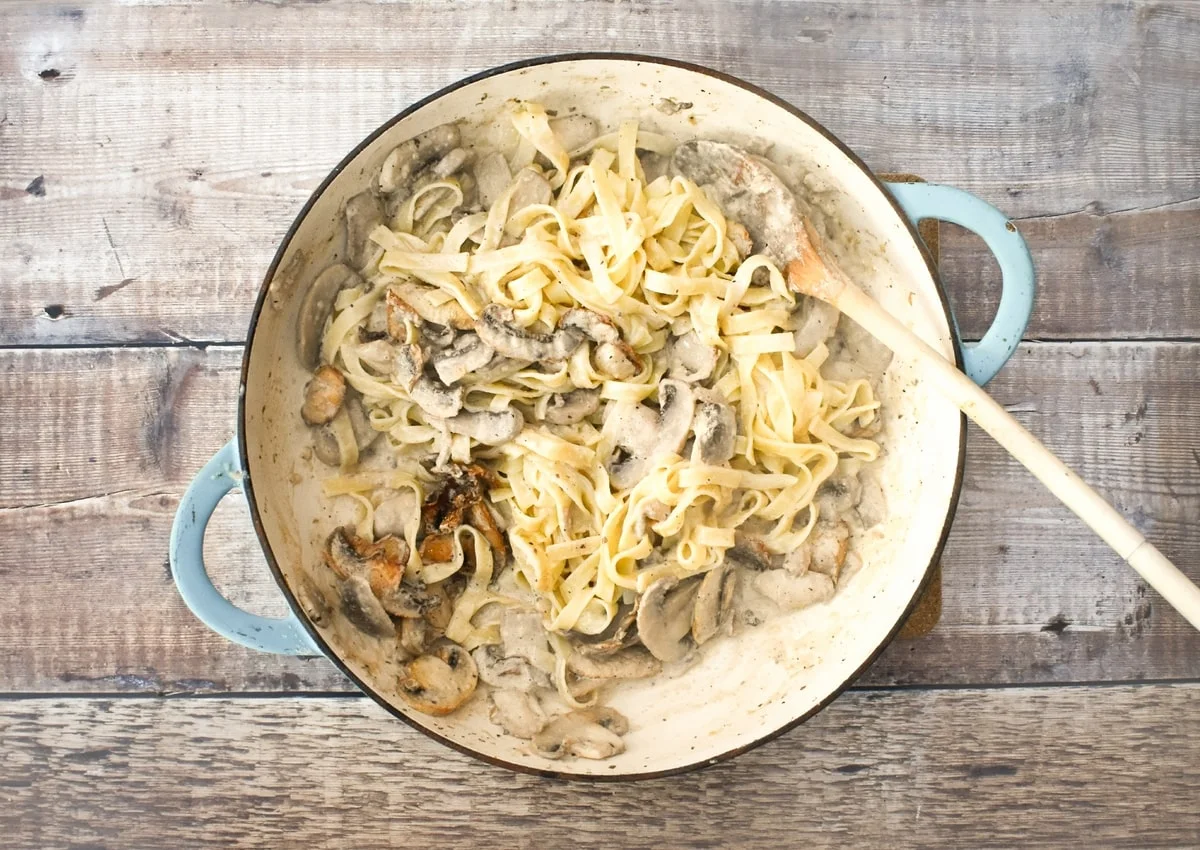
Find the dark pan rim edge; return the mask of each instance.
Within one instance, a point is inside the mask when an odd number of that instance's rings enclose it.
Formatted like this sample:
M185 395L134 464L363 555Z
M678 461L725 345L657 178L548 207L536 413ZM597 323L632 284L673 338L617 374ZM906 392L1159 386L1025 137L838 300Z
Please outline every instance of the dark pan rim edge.
M255 530L272 575L297 619L337 669L379 705L412 728L465 755L519 773L564 780L607 782L644 780L679 775L731 759L787 733L821 711L854 684L892 642L926 590L943 551L958 504L965 466L966 418L960 414L959 449L955 477L943 527L924 575L895 625L865 661L823 700L801 715L753 741L710 758L657 771L606 775L544 770L492 757L426 728L389 703L376 690L350 670L348 666L308 620L283 575L263 527L254 492L245 429L247 379L255 333L274 275L296 232L324 191L359 154L392 126L431 103L478 81L536 66L586 60L622 61L674 67L712 77L769 101L809 125L831 143L872 181L900 218L920 252L938 292L952 340L956 365L962 369L962 354L949 301L938 270L915 226L873 171L837 137L808 114L766 90L728 74L686 61L625 52L577 52L540 56L490 68L458 80L408 106L371 133L337 164L310 196L286 232L266 272L249 324L240 376L237 424L238 455L243 474L242 484Z

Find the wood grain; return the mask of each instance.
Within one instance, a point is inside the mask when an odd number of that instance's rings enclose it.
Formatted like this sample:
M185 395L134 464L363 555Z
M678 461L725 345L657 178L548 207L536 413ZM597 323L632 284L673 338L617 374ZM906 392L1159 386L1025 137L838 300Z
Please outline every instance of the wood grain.
M1017 217L1033 247L1043 291L1030 335L1035 338L1200 338L1198 222L1200 114L1200 6L1188 3L1097 4L1086 0L1032 5L1017 17L1004 4L883 2L864 7L833 2L634 0L627 2L424 2L397 5L371 2L129 5L9 3L0 24L0 143L0 342L11 345L242 340L256 290L275 246L308 194L348 149L402 106L473 71L520 58L571 50L649 51L710 65L768 88L822 120L879 171L910 171L973 191ZM946 268L968 337L982 335L994 305L992 264L975 240L948 238Z
M25 700L0 702L1 827L11 847L160 847L165 835L175 847L295 846L570 847L619 847L720 847L945 846L990 848L1057 846L1068 836L1086 835L1087 847L1176 847L1200 844L1200 820L1194 793L1200 778L1200 739L1190 732L1200 685L850 693L796 730L730 762L679 777L616 785L569 783L509 773L448 750L400 724L366 699Z
M348 687L325 660L276 659L243 650L210 633L183 607L165 571L166 543L174 507L190 477L233 432L239 349L209 348L0 351L0 395L24 412L23 418L0 417L0 444L17 448L0 454L0 575L7 586L0 603L0 690L9 692L216 691L328 690ZM971 684L1200 677L1200 638L1110 552L982 434L972 431L960 510L945 552L942 622L928 637L893 645L863 679L868 684ZM1194 429L1200 418L1200 344L1024 344L992 390L1035 433L1106 495L1184 570L1200 577L1200 445ZM244 506L231 498L220 508L205 552L219 583L250 609L278 614L281 605L259 555ZM30 439L28 422L57 423L55 439Z

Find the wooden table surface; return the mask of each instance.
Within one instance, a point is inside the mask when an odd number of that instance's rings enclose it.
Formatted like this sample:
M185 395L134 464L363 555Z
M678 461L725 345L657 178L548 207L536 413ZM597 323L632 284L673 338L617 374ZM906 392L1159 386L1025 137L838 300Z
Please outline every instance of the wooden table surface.
M990 389L1007 407L1119 507L1184 570L1200 579L1200 13L1197 3L766 2L757 0L158 3L21 3L0 5L0 702L0 845L25 847L296 846L694 847L856 846L1200 845L1200 636L979 431L971 432L962 501L944 559L944 615L928 637L894 643L856 686L808 724L734 761L678 778L618 786L563 783L510 774L442 748L389 717L321 658L279 658L251 653L210 633L185 609L170 580L165 551L173 511L190 476L233 434L237 373L250 309L271 253L310 191L357 141L409 102L468 73L518 58L571 50L643 51L705 63L763 86L812 113L879 171L908 171L975 192L1012 214L1033 250L1041 285L1027 340ZM264 614L283 611L237 498L221 506L206 550L219 582L236 601ZM996 304L997 272L978 240L948 226L942 234L943 270L966 338L979 338Z

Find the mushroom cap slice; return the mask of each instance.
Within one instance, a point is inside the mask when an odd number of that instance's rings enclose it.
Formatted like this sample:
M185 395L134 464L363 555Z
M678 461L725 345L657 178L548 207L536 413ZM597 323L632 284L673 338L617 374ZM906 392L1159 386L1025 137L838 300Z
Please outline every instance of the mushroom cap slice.
M628 719L615 709L605 706L596 706L577 710L570 713L577 717L599 725L618 735L625 735L629 729Z
M687 654L689 647L687 638L691 630L698 583L692 579L682 583L673 576L664 576L651 584L642 596L637 617L638 633L642 643L657 659L668 663L680 660Z
M417 136L402 143L394 149L385 160L380 172L379 183L382 192L391 193L404 188L419 168L429 162L448 153L460 145L461 135L458 126L450 123L437 126Z
M393 349L392 360L393 377L396 383L411 393L422 376L425 360L423 352L417 344L397 344Z
M458 414L462 408L464 393L461 387L448 387L432 379L426 375L422 375L415 382L410 392L412 399L424 412L433 417L441 419L447 419Z
M463 434L484 445L497 446L513 441L521 432L525 423L524 418L520 411L510 406L501 411L465 411L445 420L446 426L451 433Z
M708 140L694 140L678 145L671 160L675 169L684 176L700 185L721 207L727 216L738 221L747 229L757 245L780 266L804 256L811 249L803 219L793 193L765 161L736 146Z
M491 721L502 727L507 733L519 738L528 739L532 738L544 728L548 720L536 696L524 690L506 689L492 690L491 696L492 706L489 713Z
M594 341L600 343L615 343L620 340L619 330L614 322L609 318L589 309L576 307L565 311L560 319L559 328L574 328Z
M660 381L658 392L660 408L659 413L659 429L657 451L680 452L691 429L695 408L696 397L692 389L686 382L670 379Z
M495 350L486 344L475 333L466 333L457 337L450 348L431 353L428 358L442 384L451 385L456 383L469 373L481 368L490 363L495 354Z
M417 711L436 716L443 716L452 712L465 702L475 691L478 679L476 666L470 655L464 648L449 640L442 640L427 653L421 655L404 665L398 687L399 695L404 702Z
M480 680L493 687L519 690L528 692L537 687L547 684L547 677L531 665L527 659L519 655L505 655L502 647L494 644L477 647L472 653Z
M796 610L829 600L834 595L835 585L832 578L819 572L810 571L798 576L793 575L784 570L771 570L754 576L753 583L755 590L767 597L783 608L789 610Z
M331 421L341 408L346 396L346 381L341 372L333 366L326 364L317 369L305 387L304 394L304 402L301 408L301 417L307 425L324 425Z
M695 447L703 463L713 465L729 462L735 452L737 429L737 420L733 408L724 402L717 393L710 390L697 391L697 401L691 427L696 438Z
M532 739L535 752L545 758L556 759L566 755L595 759L603 759L624 752L624 742L620 735L600 724L577 712L570 712L553 720Z
M377 637L395 637L395 626L388 614L372 591L366 577L356 575L340 580L338 585L340 609L347 620L366 634Z
M326 323L337 295L341 290L362 284L362 280L354 270L343 264L338 263L327 268L318 275L306 293L299 309L297 321L297 349L301 363L308 369L316 369L319 364L322 339Z
M442 604L439 597L426 591L425 585L418 583L403 582L379 594L380 604L390 615L401 618L420 618L437 609Z
M409 555L409 547L401 537L388 536L373 542L358 536L350 526L336 528L327 538L324 554L325 563L339 578L346 579L357 577L366 579L373 593L379 595L399 587Z
M384 211L382 201L370 189L353 196L347 201L344 212L345 226L345 255L352 266L358 269L364 269L382 249L370 240L369 234L384 221Z
M545 411L544 420L552 424L564 425L575 424L595 413L600 407L600 393L598 389L584 389L580 388L566 393L560 393L550 396Z
M476 323L476 332L482 340L503 356L526 361L563 360L570 356L583 342L584 334L572 328L560 328L549 334L530 332L516 325L514 310L493 303L484 308L480 318Z
M691 625L691 636L697 645L702 645L722 631L731 632L733 621L733 605L737 587L738 573L729 562L724 562L706 573L700 583L696 596Z
M594 655L577 646L575 650L568 658L568 668L577 675L588 679L601 680L616 680L646 678L658 674L663 667L658 659L642 647L632 647L612 653Z

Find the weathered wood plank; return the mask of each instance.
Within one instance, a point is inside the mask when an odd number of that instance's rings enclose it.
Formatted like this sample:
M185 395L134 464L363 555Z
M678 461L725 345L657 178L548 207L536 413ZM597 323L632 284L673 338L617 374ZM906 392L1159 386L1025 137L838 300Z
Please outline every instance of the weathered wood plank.
M0 341L9 344L242 339L256 289L276 243L309 192L346 150L400 107L468 73L514 59L569 50L646 50L711 65L767 87L826 122L879 171L908 171L975 191L1023 220L1041 271L1044 292L1030 334L1036 338L1200 338L1196 273L1200 258L1195 200L1200 194L1199 127L1192 117L1200 111L1200 7L1185 3L1097 4L1085 1L1033 5L1018 17L1003 5L878 3L866 8L845 4L739 0L715 6L672 0L627 2L425 2L397 6L376 3L86 6L8 4L0 23L0 214ZM963 330L978 337L990 317L990 261L974 241L950 239L946 245L947 278L957 282ZM398 48L395 25L401 22L405 37Z
M0 607L0 692L341 689L347 685L327 662L269 658L239 649L206 631L183 606L165 574L166 542L174 507L191 474L232 434L239 350L215 347L204 352L186 349L0 351L0 395L24 416L0 418L0 571L6 586ZM973 431L960 511L946 553L942 623L927 637L891 647L864 679L872 684L990 683L1200 677L1200 636L1149 591L1109 550L984 436ZM1200 447L1193 424L1200 419L1200 344L1028 344L998 379L993 390L1030 428L1120 507L1187 572L1200 577ZM241 504L231 498L219 511L207 550L215 575L254 610L281 610ZM28 422L57 423L55 433L32 440Z
M1057 845L1065 836L1086 835L1088 847L1180 847L1200 843L1195 791L1200 779L1200 738L1190 732L1200 718L1200 685L852 693L785 737L723 764L680 777L599 787L512 774L445 749L393 720L367 699L245 700L20 700L0 703L4 805L0 820L7 841L22 847L160 847L163 836L188 847L306 846L337 847L398 843L438 847L612 847L616 833L621 847L820 847L833 846L1016 847Z

